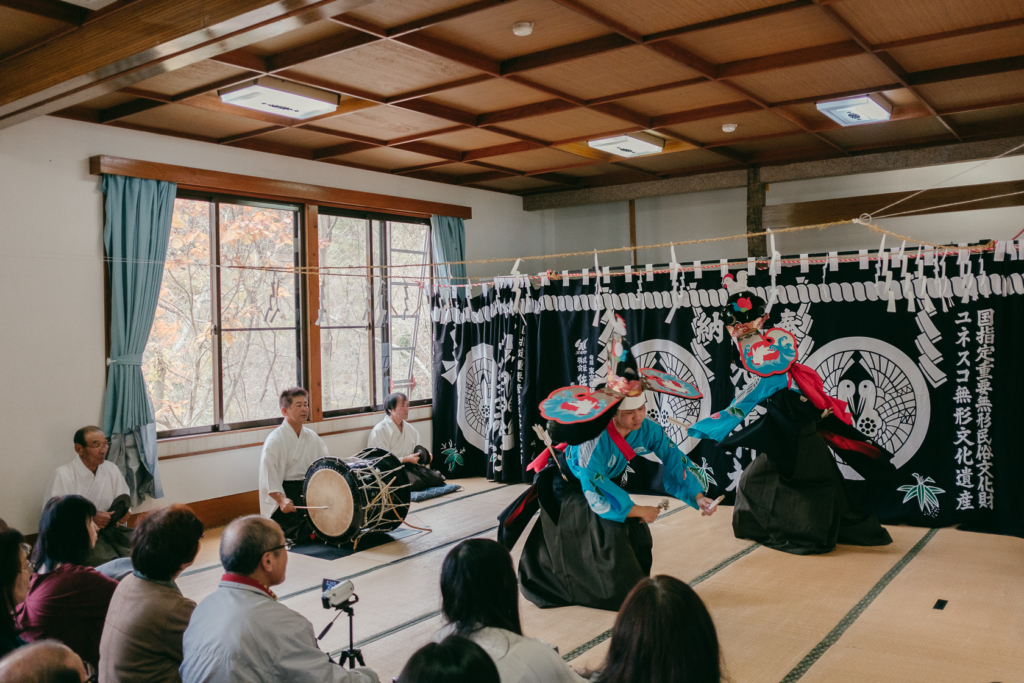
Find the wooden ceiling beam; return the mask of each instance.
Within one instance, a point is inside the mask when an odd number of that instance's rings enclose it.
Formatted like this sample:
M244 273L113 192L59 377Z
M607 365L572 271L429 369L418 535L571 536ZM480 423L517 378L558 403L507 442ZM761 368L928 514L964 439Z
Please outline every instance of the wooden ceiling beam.
M605 103L588 106L589 109L641 126L645 129L651 128L651 118L645 115L614 103Z
M646 35L642 38L645 44L653 43L689 33L721 27L781 14L804 8L813 5L812 0L794 0L792 1L759 9L727 16L712 20L697 23L677 28Z
M642 35L623 24L575 0L553 0L554 2L578 13L597 23L601 24L622 36L627 38L635 44L641 44L644 40Z
M216 143L223 145L229 145L238 141L267 134L276 131L285 129L285 127L277 125L275 125L218 139Z
M581 179L580 177L554 172L542 172L529 176L534 178L543 180L572 187L576 187L579 183Z
M386 146L395 146L410 142L413 142L431 137L438 136L469 129L473 126L463 125L457 125L441 129L413 134L390 140L385 143Z
M478 70L494 76L499 76L502 72L500 63L495 60L467 48L419 33L408 33L393 39L393 41L449 60Z
M388 106L392 106L429 115L444 120L475 127L477 124L477 115L450 107L424 100L407 100L409 101L399 102Z
M159 101L166 103L171 103L175 100L172 98L174 97L141 88L131 87L120 89L120 93L140 98Z
M421 141L415 141L388 146L428 156L432 156L452 162L459 162L463 160L463 153L460 151Z
M960 134L948 120L938 114L932 104L917 91L911 85L904 70L888 52L875 52L870 44L849 22L824 0L814 0L824 14L862 48L864 52L872 57L874 61L885 69L931 111L936 118L958 141L962 140Z
M456 177L459 185L484 182L512 177L516 177L517 174L500 171L491 171L475 174Z
M462 161L471 161L484 158L535 150L544 148L544 146L536 143L521 141L510 143L467 151L462 153Z
M268 56L264 60L266 70L271 73L279 71L305 63L326 57L337 55L356 48L382 40L379 37L360 32L354 32L330 37L290 49Z
M428 87L385 98L385 103L392 104L413 99L417 99L431 95L467 86L476 84L494 79L494 76L487 74L479 74L470 77Z
M623 92L611 95L584 101L585 106L591 106L599 104L603 104L641 95L650 94L664 91L708 82L708 79L704 77L696 77L698 78L687 79L630 91Z
M509 59L502 61L500 74L506 75L524 72L571 61L594 55L601 54L631 46L636 43L618 33L613 33Z
M584 107L588 105L584 99L570 95L562 91L543 84L537 83L526 77L519 75L513 74L504 76L505 79L525 86L540 92L546 93L564 101L573 103L580 107Z
M677 62L694 70L708 78L714 80L716 76L715 71L715 65L693 53L685 49L670 42L663 41L651 44L647 47L652 50L661 54Z
M224 103L217 95L207 95L199 97L192 98L182 104L212 112L250 119L285 127L290 127L295 123L296 119L235 105Z
M160 107L166 106L166 102L148 99L139 98L116 106L98 111L98 122L102 124L106 124L146 111Z
M719 64L715 66L715 79L734 78L747 75L772 71L863 54L863 49L855 42L850 40L841 42L789 51L748 59Z
M1024 70L1024 55L983 61L908 73L907 80L911 86L937 83ZM890 53L880 53L888 56Z
M503 172L509 175L518 176L524 176L528 174L526 172L481 161L470 161L466 163L490 169L490 170Z
M212 3L205 0L146 0L122 5L32 49L4 61L4 77L0 82L0 126L6 126L82 102L160 74L186 66L280 34L292 29L297 21L305 23L331 12L361 6L370 0L298 0L284 4L278 0L232 0L228 2Z
M1024 26L1024 18L1014 19L986 24L960 29L931 34L900 40L876 44L871 47L876 51L884 51L941 40L1020 26Z
M86 8L58 0L0 0L0 7L5 7L17 10L37 16L59 21L74 26L81 26L92 13Z
M311 157L315 160L320 160L352 153L378 147L378 145L357 141L352 141L314 150Z
M655 130L679 124L751 112L761 109L758 105L749 101L739 101L730 103L666 114L652 117L651 128Z
M392 174L399 175L422 171L443 166L451 165L454 162L447 160L443 160L414 166L396 169L389 172ZM446 178L450 178L452 176L445 176Z
M431 15L396 26L387 30L387 37L397 37L414 31L418 31L452 19L459 18L497 6L510 4L516 0L480 0L464 6Z
M379 38L388 38L387 31L376 25L364 20L345 14L329 17L331 21Z
M266 60L260 56L243 49L237 49L235 50L211 57L211 61L252 71L263 75L269 72Z
M554 99L527 105L520 106L498 111L482 114L477 117L476 125L483 127L562 112L579 108L578 106L560 99Z

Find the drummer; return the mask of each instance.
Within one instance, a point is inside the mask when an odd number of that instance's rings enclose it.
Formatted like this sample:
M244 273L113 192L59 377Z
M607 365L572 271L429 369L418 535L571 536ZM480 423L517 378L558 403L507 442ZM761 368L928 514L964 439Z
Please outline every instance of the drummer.
M304 510L297 510L295 505L304 505L303 486L305 475L310 465L320 458L330 456L326 444L316 433L304 425L309 416L309 395L306 389L297 387L284 390L280 396L279 405L285 421L269 435L263 446L259 468L259 493L261 514L279 524L288 542L293 543L301 539L309 540L310 530L307 523L308 513Z
M407 420L409 413L409 401L407 395L401 392L393 392L387 396L384 407L386 415L383 420L374 427L368 439L368 446L381 448L391 453L397 457L404 463L416 463L420 461L420 455L417 451L420 437L418 432Z

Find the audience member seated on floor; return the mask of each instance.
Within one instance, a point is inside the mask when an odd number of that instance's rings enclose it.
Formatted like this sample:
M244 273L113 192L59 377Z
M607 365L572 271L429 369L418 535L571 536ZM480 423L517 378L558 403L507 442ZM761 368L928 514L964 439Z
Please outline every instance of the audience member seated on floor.
M330 454L324 441L312 430L304 426L310 414L308 390L295 387L283 391L279 398L279 406L284 419L281 425L269 434L264 444L259 465L259 493L261 514L280 525L289 543L309 540L308 514L306 510L297 510L295 505L305 506L303 493L304 479L308 469L313 462Z
M495 661L502 683L576 683L584 680L562 659L553 647L544 642L523 636L519 613L519 590L515 571L510 553L498 542L485 539L471 539L458 544L444 559L441 577L442 612L447 623L433 639L438 642L453 634L468 638L482 647Z
M97 566L118 558L127 557L130 553L130 535L128 530L117 527L117 522L129 509L129 488L119 468L113 463L106 460L109 443L103 431L96 426L86 426L76 431L73 438L76 455L70 462L57 468L52 477L43 500L44 507L55 496L78 495L84 497L93 503L98 511L94 520L100 532L97 542L84 563L90 566Z
M479 645L464 637L453 635L438 643L429 643L415 652L396 679L396 683L500 683L501 679L493 660Z
M182 638L197 604L182 595L174 581L181 572L192 564L199 550L205 526L187 506L175 505L152 512L135 529L132 535L132 561L134 573L128 576L118 585L109 608L100 646L99 683L180 683L179 668L183 660Z
M88 675L80 657L65 645L54 640L44 640L21 648L0 659L0 680L4 683L85 683L88 679Z
M381 448L393 454L404 464L406 472L410 479L411 492L421 491L433 487L444 485L445 477L438 471L430 468L431 455L428 449L420 444L420 437L417 430L407 421L409 410L409 400L403 392L393 392L386 398L384 406L386 414L383 420L374 427L368 438L368 447Z
M603 683L634 683L638 681L656 681L660 683L720 683L721 675L719 646L714 624L700 597L685 583L671 576L660 575L642 579L626 597L613 626L610 646L603 669L593 680Z
M3 594L4 610L0 617L0 657L26 643L18 636L13 614L16 606L23 602L28 592L31 574L31 566L29 562L30 547L25 544L23 535L15 529L5 528L0 531L0 590Z
M31 579L28 593L24 601L16 610L16 624L24 641L33 642L50 638L58 640L70 647L88 665L95 667L99 660L99 644L110 601L118 583L83 564L96 541L97 530L93 520L97 510L89 500L76 494L53 499L43 512L33 558L36 573Z
M292 683L378 683L378 676L366 666L347 670L332 662L326 653L318 649L312 624L300 614L279 603L271 588L285 581L288 559L283 532L277 523L257 515L238 518L228 526L221 537L220 559L225 571L217 590L203 600L195 610L183 640L184 659L180 672L183 683L276 683L283 680Z

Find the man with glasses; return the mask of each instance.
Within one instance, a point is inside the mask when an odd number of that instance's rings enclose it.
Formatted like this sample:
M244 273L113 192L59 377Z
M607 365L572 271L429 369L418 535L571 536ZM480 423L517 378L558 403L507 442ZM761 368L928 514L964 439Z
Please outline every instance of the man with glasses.
M318 649L312 624L300 614L279 603L271 587L284 583L288 561L284 535L278 523L257 515L238 518L228 526L221 537L220 558L225 571L217 590L202 601L194 612L183 639L184 658L180 671L182 683L252 683L288 681L292 683L378 683L379 679L371 669L364 667L347 670L332 662L326 654Z
M106 460L109 443L103 431L96 426L85 426L75 432L73 440L76 457L66 464L57 468L52 477L43 500L43 508L53 497L69 495L80 495L92 502L98 511L93 521L100 530L97 542L87 561L88 566L97 566L116 559L130 556L130 531L117 527L117 522L128 513L129 488L117 465Z

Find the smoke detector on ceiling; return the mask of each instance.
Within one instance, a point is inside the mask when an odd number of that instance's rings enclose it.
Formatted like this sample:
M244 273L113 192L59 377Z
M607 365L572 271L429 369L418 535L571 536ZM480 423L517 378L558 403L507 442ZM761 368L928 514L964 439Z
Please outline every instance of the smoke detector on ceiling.
M726 123L721 126L724 133L732 133L736 131L738 124L732 123Z
M512 28L514 35L522 37L528 36L532 34L534 26L534 22L516 22Z

